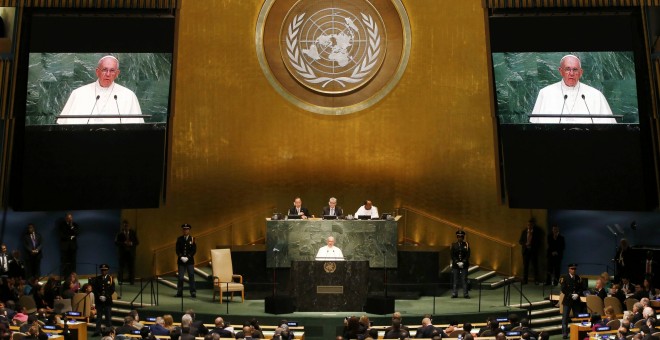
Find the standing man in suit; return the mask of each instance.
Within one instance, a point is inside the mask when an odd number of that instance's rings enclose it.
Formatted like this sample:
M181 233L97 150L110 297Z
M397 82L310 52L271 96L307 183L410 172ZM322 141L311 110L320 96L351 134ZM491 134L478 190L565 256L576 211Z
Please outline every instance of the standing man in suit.
M178 269L178 275L177 292L176 297L182 297L184 278L184 274L187 272L189 280L189 288L191 297L196 298L196 291L194 271L194 256L196 252L196 246L195 239L190 234L191 225L187 224L183 224L181 227L183 235L179 236L176 243L176 249Z
M34 224L30 223L28 226L27 232L23 235L22 242L25 253L26 273L27 278L35 277L39 278L41 274L40 265L43 255L42 250L43 246L41 234L36 231Z
M653 255L653 250L648 250L646 254L646 258L644 261L644 278L648 279L652 287L658 287L659 282L658 277L656 274L659 269L657 261L654 260Z
M569 315L571 310L574 316L577 316L581 308L582 303L580 297L584 288L581 278L576 274L577 264L572 263L568 265L568 274L562 275L560 278L559 283L561 287L561 291L564 295L562 303L563 307L562 314L562 331L563 339L568 339L568 326L570 322L570 318Z
M61 266L62 277L68 277L70 273L76 271L77 253L77 238L79 234L79 225L73 221L72 213L67 212L65 215L65 219L59 225L60 246L61 258L60 260Z
M336 216L340 219L343 215L343 211L341 207L337 206L337 200L335 197L331 197L328 202L328 206L324 207L323 209L322 216Z
M115 238L115 244L118 248L119 262L118 278L120 285L127 281L125 277L126 272L128 272L128 281L132 286L134 283L134 269L136 248L139 243L136 231L132 230L127 220L124 220L120 229Z
M552 284L553 286L557 285L560 275L560 269L564 251L565 249L565 241L564 236L560 234L558 225L552 225L552 233L547 236L547 268L546 285Z
M97 313L96 328L93 336L98 336L101 332L102 319L105 318L105 323L106 327L110 328L112 327L111 310L113 302L112 297L115 291L115 284L112 277L108 272L110 267L106 264L102 264L98 267L101 271L101 275L95 277L92 285L94 293L95 305Z
M7 250L7 246L5 244L1 244L0 247L0 276L9 276L9 263L12 257L8 254Z
M532 218L528 221L527 226L522 232L518 243L522 246L523 267L524 267L523 279L522 284L528 284L529 270L530 264L534 269L534 277L537 284L541 284L538 267L538 253L541 246L542 238L542 230L535 223L535 219Z
M457 242L452 243L451 248L452 270L453 275L452 290L452 298L457 298L458 288L459 283L462 285L464 298L469 298L467 274L469 266L470 248L468 242L464 241L465 237L465 232L461 230L456 231Z
M615 263L615 277L619 280L624 277L629 278L636 279L632 276L631 278L632 270L629 269L633 267L632 263L630 248L627 239L622 238L619 243L619 247L617 247L615 257L614 259Z
M296 215L301 216L302 219L306 219L310 217L313 217L309 212L307 208L302 206L302 201L300 197L296 197L294 200L294 206L289 209L288 215Z

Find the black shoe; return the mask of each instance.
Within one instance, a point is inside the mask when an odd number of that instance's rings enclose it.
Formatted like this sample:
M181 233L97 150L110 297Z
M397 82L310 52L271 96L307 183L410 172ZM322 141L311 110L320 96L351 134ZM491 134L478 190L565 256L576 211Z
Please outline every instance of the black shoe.
M453 299L457 298L457 295L452 295L451 298Z
M183 296L182 295L181 293L180 293L178 293L174 296L178 298Z
M468 295L464 295L465 300L466 299L470 299L470 296Z
M191 297L194 298L196 298L196 293L191 293Z

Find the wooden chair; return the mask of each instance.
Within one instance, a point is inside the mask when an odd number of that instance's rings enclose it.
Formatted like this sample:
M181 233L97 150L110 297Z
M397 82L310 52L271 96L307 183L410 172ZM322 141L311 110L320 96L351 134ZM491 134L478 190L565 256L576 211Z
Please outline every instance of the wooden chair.
M461 334L464 338L466 331L462 330L455 330L448 335L449 338L458 338Z
M632 312L634 304L639 302L640 301L634 298L627 298L624 302L626 306L627 310Z
M84 293L76 293L72 299L72 311L80 312L82 316L88 320L91 316L91 312L92 300L91 295Z
M37 310L36 303L32 295L24 295L19 298L18 303L21 306L26 307L27 311L27 313L31 314L36 312Z
M25 333L17 332L13 332L11 336L11 340L22 340L26 335Z
M242 275L235 274L234 275L230 249L211 249L212 272L214 281L213 296L212 300L215 300L215 296L219 293L219 302L222 303L224 293L230 292L232 301L233 299L234 292L241 292L242 302L244 302L244 288Z
M586 298L587 307L588 311L592 314L597 313L601 315L603 315L604 311L604 305L603 300L599 297L595 295L587 295Z
M645 325L646 321L646 319L642 319L635 322L633 329L634 328L638 328L638 329L644 325Z
M604 305L605 307L610 306L613 308L615 314L623 314L623 308L620 300L617 298L613 296L609 296L604 298Z
M618 319L613 319L615 320L611 320L605 325L609 327L610 327L611 330L616 330L620 327L621 323L622 322Z

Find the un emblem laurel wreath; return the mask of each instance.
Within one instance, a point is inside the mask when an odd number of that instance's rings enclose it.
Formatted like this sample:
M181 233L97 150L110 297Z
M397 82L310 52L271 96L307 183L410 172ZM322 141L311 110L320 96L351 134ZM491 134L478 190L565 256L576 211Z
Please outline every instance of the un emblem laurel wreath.
M305 62L303 57L300 52L298 45L298 33L303 22L305 12L294 17L288 28L288 33L286 38L287 48L287 53L291 65L295 68L296 72L308 82L315 84L322 83L321 88L332 82L336 82L343 87L347 86L343 83L358 83L364 79L377 63L378 57L381 51L380 46L381 41L378 26L371 16L361 13L363 22L367 27L369 38L368 50L366 54L366 58L363 58L362 63L357 65L354 69L350 77L340 77L336 78L326 77L318 77L310 66Z

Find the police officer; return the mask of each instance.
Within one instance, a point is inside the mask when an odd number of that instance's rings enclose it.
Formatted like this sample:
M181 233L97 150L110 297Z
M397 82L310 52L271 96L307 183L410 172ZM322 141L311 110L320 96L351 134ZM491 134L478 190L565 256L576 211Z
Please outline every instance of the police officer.
M105 323L106 327L112 327L111 310L113 302L112 300L112 296L115 291L115 284L112 276L108 274L109 268L108 264L102 264L98 267L101 271L101 275L95 277L92 285L94 293L95 305L97 312L97 319L96 323L95 336L101 332L101 326L103 317L105 317Z
M457 242L452 243L451 248L452 270L453 275L452 298L457 298L457 286L460 281L463 287L463 294L464 298L469 298L467 282L467 274L469 266L470 248L468 242L464 241L466 233L462 230L456 231Z
M582 279L576 274L577 264L573 263L568 265L568 274L562 275L560 278L559 283L561 287L561 291L564 295L562 302L563 306L562 315L562 331L563 339L568 339L568 325L570 321L569 316L571 310L573 311L573 315L577 316L582 306L582 302L580 298L584 289Z
M187 272L189 279L189 286L191 297L196 298L196 292L194 274L194 256L196 252L196 245L194 237L190 236L190 232L191 226L188 224L183 224L181 227L183 235L178 237L176 244L176 249L178 268L178 280L176 297L182 297L184 278L184 272Z

